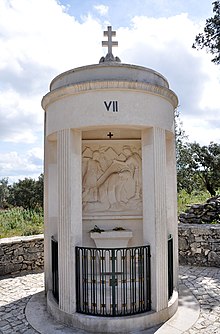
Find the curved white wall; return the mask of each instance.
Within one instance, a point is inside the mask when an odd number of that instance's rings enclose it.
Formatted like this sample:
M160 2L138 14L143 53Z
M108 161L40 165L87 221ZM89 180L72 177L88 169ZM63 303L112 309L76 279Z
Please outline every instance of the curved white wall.
M51 291L51 268L50 237L55 234L60 245L59 256L63 260L60 265L59 280L60 297L57 317L61 316L62 312L69 315L75 314L76 307L75 303L76 297L74 288L75 278L74 246L80 245L87 238L83 237L82 196L82 140L107 139L107 131L114 131L113 140L141 140L142 155L143 217L130 217L129 225L138 224L140 238L136 236L135 240L151 246L152 308L156 315L156 323L166 320L174 313L177 307L177 293L173 296L172 303L168 301L167 242L169 233L174 235L175 244L174 249L177 254L177 233L175 159L174 110L177 106L178 100L174 92L170 90L167 80L160 74L154 71L143 67L109 62L103 64L87 66L71 70L61 74L54 79L50 85L51 91L42 99L42 105L45 111L45 192L46 196L45 201L45 273L47 291ZM176 289L177 277L177 256L174 262L174 280ZM150 315L146 314L146 327L151 324ZM172 304L172 312L168 312ZM95 137L96 131L99 136Z

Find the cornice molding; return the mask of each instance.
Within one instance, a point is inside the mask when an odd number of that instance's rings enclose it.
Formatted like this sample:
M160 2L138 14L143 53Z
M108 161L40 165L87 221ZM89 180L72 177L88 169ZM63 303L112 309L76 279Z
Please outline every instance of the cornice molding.
M131 81L113 80L108 81L90 81L82 82L77 84L65 86L54 90L45 95L42 100L42 106L45 111L48 105L56 101L64 98L68 96L83 93L90 91L103 90L128 90L144 92L159 96L169 101L175 109L178 105L178 99L175 93L171 90L165 87L160 86L142 82Z

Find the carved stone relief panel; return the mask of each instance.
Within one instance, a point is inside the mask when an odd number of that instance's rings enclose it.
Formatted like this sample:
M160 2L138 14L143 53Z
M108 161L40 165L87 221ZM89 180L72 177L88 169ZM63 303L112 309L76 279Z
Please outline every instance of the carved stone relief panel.
M99 141L83 141L82 182L82 195L83 215L130 215L142 215L142 173L141 150L141 145L139 140L135 141Z

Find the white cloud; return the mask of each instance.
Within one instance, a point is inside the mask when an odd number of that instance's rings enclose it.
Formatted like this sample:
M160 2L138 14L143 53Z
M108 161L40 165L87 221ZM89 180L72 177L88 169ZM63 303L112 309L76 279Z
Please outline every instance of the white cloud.
M33 149L22 154L15 151L7 153L0 153L0 171L1 177L6 177L10 176L10 182L14 180L14 177L18 178L22 178L26 175L33 177L39 176L42 171L43 151L38 148L33 148Z
M101 16L104 16L108 14L109 7L105 5L101 4L99 5L95 5L94 7Z
M88 53L90 49L89 56L95 62L99 61L99 57L96 58L96 51L99 47L101 57L101 43L98 43L96 36L102 33L101 27L92 17L87 17L84 22L80 24L72 17L64 12L63 7L58 5L55 0L21 0L17 1L13 0L6 1L0 0L0 44L1 48L0 59L0 137L4 142L31 143L36 143L40 130L43 136L43 111L41 107L41 99L47 92L49 84L53 77L61 72L77 66L87 64ZM91 39L88 35L88 30L91 34Z
M216 120L209 119L194 117L192 114L192 117L187 117L183 116L182 118L183 124L184 129L189 138L188 138L190 142L198 142L202 145L207 145L211 142L220 143L220 121ZM218 112L215 114L217 115L220 113Z
M190 140L196 141L208 144L212 140L218 143L219 139L218 129L212 121L214 117L218 118L219 101L218 94L220 90L219 69L211 61L210 55L208 55L203 51L199 52L191 47L195 37L198 32L200 25L190 20L187 14L183 14L167 18L151 18L140 16L133 19L133 25L131 29L125 28L119 29L120 40L119 57L129 63L134 63L155 69L165 76L169 81L171 89L175 91L179 98L181 116L184 120L184 126Z
M37 133L43 130L43 112L40 106L40 96L34 96L32 97L20 94L12 89L4 90L0 95L0 139L4 142L29 143L35 143L37 139Z
M41 98L47 93L50 82L55 75L71 68L88 64L88 60L97 63L102 54L101 41L96 37L102 35L102 27L90 16L86 17L81 24L74 17L67 14L62 6L54 0L0 0L0 45L1 49L0 58L0 136L2 151L8 153L2 153L0 167L0 176L27 175L42 171L42 160L37 159L34 155L30 156L30 151L25 153L23 149L28 143L41 148L43 133L43 125L44 113L41 107Z
M39 173L42 160L38 153L41 149L43 133L43 111L40 104L43 96L47 93L50 82L55 75L72 68L98 62L102 55L107 52L100 47L106 22L102 22L89 14L80 21L70 15L56 0L0 0L0 139L5 148L0 157L0 175L11 176ZM130 26L117 29L117 36L115 40L119 40L119 48L113 50L114 54L120 57L123 62L132 63L152 68L164 75L170 83L170 88L177 93L180 103L180 109L186 131L194 140L208 144L211 140L219 141L219 124L214 120L218 119L219 102L218 93L220 88L219 69L210 62L210 56L203 51L192 50L191 46L197 33L202 30L203 23L192 21L186 13L169 17L154 18L145 16L136 16L132 18ZM111 8L106 5L99 4L93 7L100 16L108 15ZM35 145L32 152L29 146L26 154L18 148L20 143L24 148L24 143ZM16 143L16 151L13 149ZM9 143L13 146L11 149Z

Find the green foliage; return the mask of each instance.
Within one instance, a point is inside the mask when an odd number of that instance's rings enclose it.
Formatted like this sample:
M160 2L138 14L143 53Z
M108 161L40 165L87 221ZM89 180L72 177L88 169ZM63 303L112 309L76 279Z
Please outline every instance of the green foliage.
M201 182L198 177L194 172L192 168L193 163L191 154L190 145L187 141L188 137L186 135L183 129L183 125L178 111L177 109L175 112L175 126L176 148L176 156L177 178L177 186L178 192L185 190L189 195L195 190L193 189L202 190L204 185L201 185Z
M202 183L207 190L211 196L215 196L217 191L220 186L220 145L212 142L207 146L201 146L197 143L190 144L190 149L193 163L191 167L193 172L199 177Z
M180 141L177 145L176 155L177 169L177 188L179 193L181 190L185 190L188 194L191 194L194 190L195 189L201 188L197 175L194 173L194 169L192 167L193 162L192 159L190 147L188 143L185 143Z
M118 227L113 228L113 231L124 231L126 229L120 226Z
M209 191L199 191L201 192L195 191L191 193L190 194L186 192L186 190L182 189L178 194L178 216L181 212L185 212L192 204L200 204L205 202L210 196L208 192Z
M211 60L216 64L220 64L220 1L218 0L213 2L213 17L207 19L206 22L203 33L199 33L195 38L195 42L192 47L195 48L199 49L206 48L206 51L216 56Z
M202 191L208 191L211 196L215 196L217 191L220 187L220 145L212 142L206 146L201 146L197 142L189 143L185 134L182 123L180 119L178 111L175 111L175 124L176 146L177 185L178 193L184 190L189 194L191 194L196 190L197 192Z
M175 133L176 145L182 144L184 142L188 139L188 137L185 132L183 128L183 124L181 119L180 118L180 114L178 109L175 109L174 113L175 127Z
M17 207L9 209L0 211L0 238L15 236L22 236L38 234L43 233L43 209L39 207L39 208L35 210L31 210Z
M37 180L30 178L25 178L24 180L20 180L12 185L8 185L8 179L4 178L0 180L0 210L0 233L0 238L7 237L22 235L31 235L36 234L43 233L43 187L44 179L42 173Z
M43 174L41 174L38 179L37 181L31 178L25 178L24 180L20 180L12 185L13 186L9 186L9 192L8 203L13 206L20 207L22 207L26 209L34 209L38 207L43 207Z
M99 228L96 224L93 229L90 230L90 232L94 232L99 233L104 232L104 229Z
M215 196L217 191L220 186L220 145L212 142L207 146L201 146L197 143L185 143L180 141L177 145L177 180L178 192L184 189L190 195L194 190L198 191L207 190L211 196Z
M43 174L39 174L41 175L39 176L37 181L35 183L35 197L36 205L42 207L43 209L44 195L44 176Z
M0 181L0 208L4 208L7 207L7 202L9 195L8 178L2 178Z

